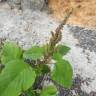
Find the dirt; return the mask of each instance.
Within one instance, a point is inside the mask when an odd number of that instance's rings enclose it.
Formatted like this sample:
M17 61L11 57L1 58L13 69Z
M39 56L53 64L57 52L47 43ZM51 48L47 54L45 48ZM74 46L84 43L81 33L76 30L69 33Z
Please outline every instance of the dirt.
M63 19L65 14L72 8L73 8L73 13L71 17L70 18L68 23L76 25L90 27L95 27L96 29L96 9L95 11L96 7L96 0L49 0L49 6L52 10L53 14L53 17L59 20L59 21Z

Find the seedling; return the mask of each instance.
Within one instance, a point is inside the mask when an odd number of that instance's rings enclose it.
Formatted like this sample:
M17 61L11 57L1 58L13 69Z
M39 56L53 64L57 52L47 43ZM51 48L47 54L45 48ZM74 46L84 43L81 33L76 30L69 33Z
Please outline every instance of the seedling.
M72 83L73 71L71 65L68 61L63 59L62 56L66 55L69 52L70 48L66 46L62 45L58 45L58 42L61 41L62 37L62 33L61 30L66 23L71 13L71 11L66 17L63 22L59 25L55 31L56 32L50 32L52 33L52 37L50 39L49 43L41 47L37 46L34 46L27 50L24 50L16 44L12 42L5 42L3 48L2 48L0 53L1 53L0 59L1 63L4 67L1 72L0 75L0 96L58 96L58 89L56 84L60 84L59 85L69 89L71 87ZM45 76L48 76L48 80L50 81L48 85L44 85L44 80ZM50 64L53 63L50 61L55 60L55 62L54 64ZM54 65L53 70L51 67Z

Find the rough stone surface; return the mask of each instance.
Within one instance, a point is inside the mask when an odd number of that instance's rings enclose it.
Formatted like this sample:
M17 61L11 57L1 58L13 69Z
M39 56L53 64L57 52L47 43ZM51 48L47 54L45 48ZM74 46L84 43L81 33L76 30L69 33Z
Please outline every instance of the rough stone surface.
M12 9L15 8L16 8L20 9L21 5L21 0L7 0L8 3Z
M11 8L23 9L22 10L30 9L34 10L39 9L39 10L43 7L44 3L44 0L7 0L8 4L12 7Z
M16 42L25 49L27 49L34 45L42 45L49 41L50 35L50 31L55 30L59 23L55 21L47 14L43 12L37 11L39 10L33 11L27 10L23 12L22 12L19 10L10 10L10 8L6 4L4 5L0 4L0 38L5 38L8 40L14 41ZM93 94L96 94L96 54L95 47L92 47L95 43L96 30L93 30L79 27L70 25L65 25L63 30L62 31L62 35L63 35L62 39L60 43L63 44L65 44L71 48L70 52L65 56L63 57L67 60L69 60L72 65L74 72L74 78L77 78L75 82L79 82L80 84L79 88L80 92L81 95L81 93L84 94L79 96L96 96ZM76 86L74 90L72 88L72 92L76 95L73 96L78 96L75 92L76 90ZM77 77L77 73L81 79L84 82L81 82ZM82 38L84 38L83 40L82 42ZM92 40L93 39L95 40ZM80 43L81 42L83 43Z
M79 46L84 47L82 48L87 49L91 51L95 51L96 53L96 30L92 29L84 28L85 27L71 26L69 24L69 28L71 32L72 30L74 37L76 37L79 41Z

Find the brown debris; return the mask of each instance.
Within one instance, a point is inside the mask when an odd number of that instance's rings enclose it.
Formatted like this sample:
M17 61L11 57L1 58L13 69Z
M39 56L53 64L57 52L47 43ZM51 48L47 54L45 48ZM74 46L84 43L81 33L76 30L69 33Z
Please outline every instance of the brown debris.
M69 8L74 8L74 10L73 14L69 20L68 21L69 24L71 24L83 26L94 27L96 28L96 9L95 11L96 7L96 0L48 0L50 1L49 3L49 7L52 9L53 13L53 17L60 21L61 20L63 19L64 15L66 15L66 13L71 9Z

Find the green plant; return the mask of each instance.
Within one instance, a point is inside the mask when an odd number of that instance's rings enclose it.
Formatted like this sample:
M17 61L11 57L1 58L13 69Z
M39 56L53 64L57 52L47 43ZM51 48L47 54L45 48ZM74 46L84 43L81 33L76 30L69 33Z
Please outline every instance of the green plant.
M52 32L52 36L50 39L49 43L41 47L37 46L33 46L33 47L27 50L24 50L16 44L12 42L5 42L3 47L1 51L1 65L2 63L5 67L1 70L0 77L0 96L57 96L58 90L56 83L64 87L65 88L70 88L72 84L72 80L73 72L72 68L69 62L63 59L62 56L67 54L70 49L69 47L62 45L58 45L57 43L61 40L62 36L62 34L61 30L66 23L67 20L71 13L70 13L59 26L55 31L56 32ZM52 84L46 85L43 84L45 75L48 75L48 79L50 80ZM52 59L56 61L56 63L52 64L51 64ZM51 67L53 66L54 65L53 71Z

